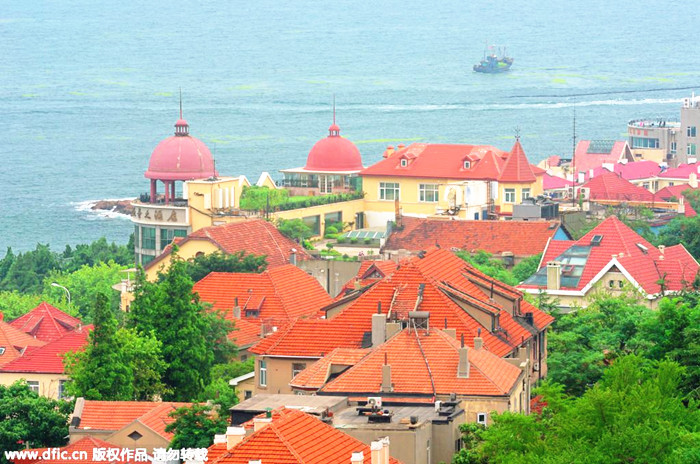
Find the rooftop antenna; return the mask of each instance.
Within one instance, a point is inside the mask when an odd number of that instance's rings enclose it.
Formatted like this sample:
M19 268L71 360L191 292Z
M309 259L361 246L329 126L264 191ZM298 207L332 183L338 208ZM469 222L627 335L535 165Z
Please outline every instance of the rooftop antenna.
M518 126L517 125L514 131L515 131L515 139L518 140L520 139L520 127Z
M182 91L180 86L179 93L179 103L180 115L180 119L184 118L183 117L182 104Z
M336 122L336 115L335 98L335 94L333 94L333 123L335 126Z
M573 125L572 148L572 161L573 181L572 204L575 208L577 199L576 190L576 186L578 174L576 170L575 156L576 144L576 138L577 140L576 131L576 111L575 102L574 100L573 109Z

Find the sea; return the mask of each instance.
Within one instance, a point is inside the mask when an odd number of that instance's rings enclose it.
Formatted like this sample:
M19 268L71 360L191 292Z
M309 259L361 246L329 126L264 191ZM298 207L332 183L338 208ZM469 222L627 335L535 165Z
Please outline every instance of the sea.
M95 213L89 208L96 200L133 198L149 189L144 174L156 143L173 133L180 100L192 134L210 146L220 175L245 175L254 183L263 170L280 179L279 169L302 166L313 143L328 134L334 97L341 134L356 143L367 166L379 160L386 146L416 142L487 144L509 150L517 133L532 163L554 154L570 156L574 129L579 139L625 139L627 121L642 117L678 118L682 99L700 88L695 2L638 0L483 1L445 0L438 2L385 0L285 1L34 0L0 3L0 257L9 246L16 252L33 249L37 243L47 243L54 250L104 237L125 244L132 230L129 218L113 213ZM494 75L474 73L471 67L481 59L487 44L503 45L515 61L509 73Z

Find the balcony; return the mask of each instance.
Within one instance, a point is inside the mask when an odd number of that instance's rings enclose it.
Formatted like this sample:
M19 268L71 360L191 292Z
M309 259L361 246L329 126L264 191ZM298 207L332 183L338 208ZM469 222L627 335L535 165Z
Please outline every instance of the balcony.
M638 119L632 120L628 122L628 127L636 129L646 129L671 128L680 128L680 123L678 120L665 118L646 118L644 119Z

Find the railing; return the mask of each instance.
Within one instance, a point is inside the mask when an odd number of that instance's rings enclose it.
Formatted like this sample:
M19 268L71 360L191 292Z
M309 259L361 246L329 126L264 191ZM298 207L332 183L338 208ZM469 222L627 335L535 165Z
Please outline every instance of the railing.
M274 181L278 187L306 188L319 188L319 180L311 180L289 179L281 179Z
M150 194L146 193L141 193L136 201L136 202L145 204L160 205L166 205L164 196L160 195L157 198L155 203L151 203L150 198ZM188 206L188 200L183 198L176 198L167 203L168 206L184 207Z
M628 122L628 126L639 128L655 128L676 127L680 127L680 121L675 119L661 118L647 118L643 119L638 119L632 120Z

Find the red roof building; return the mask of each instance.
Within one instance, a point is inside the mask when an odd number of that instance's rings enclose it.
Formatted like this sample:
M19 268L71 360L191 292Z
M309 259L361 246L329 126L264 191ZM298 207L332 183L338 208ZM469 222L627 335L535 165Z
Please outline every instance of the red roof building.
M0 312L0 366L5 365L21 356L25 349L31 347L44 346L46 342L33 337L3 321L3 316Z
M67 462L78 464L129 464L144 461L137 460L134 453L122 455L122 448L95 437L85 437L80 440L63 447L57 448L42 448L25 450L29 453L34 451L38 452L39 458L35 460L25 459L16 459L12 461L15 464L29 464L33 462L51 464L64 464ZM99 453L104 450L106 454L102 457ZM48 453L48 459L43 458L44 453ZM119 456L113 459L113 455Z
M694 163L690 164L681 164L677 167L666 170L664 172L660 173L658 177L666 180L670 180L683 181L688 182L691 176L691 175L695 175L697 180L697 177L700 172L700 164Z
M542 290L560 299L564 307L575 303L581 306L586 306L585 297L596 285L615 294L626 290L629 285L652 304L663 295L680 291L692 284L700 267L697 262L681 244L669 247L655 247L615 217L610 216L577 241L551 241L546 249L538 272L517 287L529 293L538 293Z
M629 181L624 179L615 173L608 172L597 176L585 183L582 187L589 189L589 199L593 201L599 200L619 202L654 202L654 196L650 191L635 185Z
M507 157L498 181L502 183L525 183L534 182L536 179L533 169L528 160L518 138Z
M43 302L34 309L9 323L13 327L46 342L50 342L62 337L67 333L79 327L82 322L78 319L69 315L45 302Z
M604 163L609 164L619 163L625 160L630 163L635 161L627 141L597 140L580 140L577 145L575 151L573 164L575 167L576 172L586 172L594 168L602 167Z
M271 332L274 326L280 328L299 317L319 317L319 308L331 303L332 299L314 278L294 265L288 264L270 269L260 274L244 273L230 273L212 272L194 285L193 291L199 294L201 301L210 303L214 309L223 311L226 319L235 323L235 329L230 335L241 350L260 340L262 333Z
M549 240L553 238L558 229L558 224L545 221L451 221L403 217L402 222L403 228L392 231L382 250L385 253L405 250L414 253L436 246L443 248L464 250L471 253L482 250L495 255L507 253L520 258L541 253L545 248Z
M88 341L88 335L93 326L85 326L69 332L61 337L46 344L26 351L23 355L6 364L0 368L0 376L4 373L51 374L64 374L63 354L73 351L78 351L84 349ZM27 375L27 380L31 380L31 375Z
M294 260L306 260L312 258L301 245L281 234L273 224L263 219L251 219L221 225L202 228L190 234L185 238L177 242L178 247L184 251L186 247L197 248L197 244L203 242L214 245L221 253L230 254L240 252L259 256L264 255L268 265L267 269L287 264ZM161 254L143 268L148 271L159 268L162 263L172 252L172 247L168 246Z
M388 457L388 447L384 452L387 460L376 460L372 456L373 448L312 416L297 410L283 410L274 415L262 426L227 451L222 453L221 445L212 445L220 447L213 453L219 457L210 464L248 464L255 462L281 464L348 464L352 463L365 464L380 462L391 464L401 464L398 460ZM355 460L350 461L354 454Z

